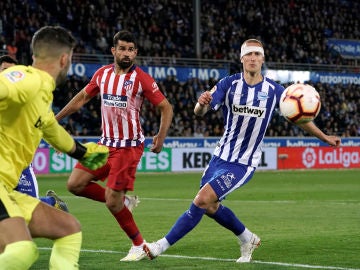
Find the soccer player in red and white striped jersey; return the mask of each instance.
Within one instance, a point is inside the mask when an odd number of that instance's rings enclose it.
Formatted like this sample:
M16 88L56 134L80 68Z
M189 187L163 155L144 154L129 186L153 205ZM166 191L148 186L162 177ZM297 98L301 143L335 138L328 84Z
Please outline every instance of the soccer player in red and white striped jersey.
M140 111L145 98L160 110L161 114L160 124L158 132L154 137L152 146L150 150L155 153L159 153L162 149L164 141L171 123L173 115L172 106L160 90L154 79L134 63L138 51L134 36L129 32L124 30L115 34L111 51L114 57L114 63L97 69L90 82L55 116L59 120L75 112L99 93L101 98L102 135L98 143L108 146L110 154L107 164L98 170L92 171L78 163L69 177L67 185L70 192L78 196L86 197L97 201L104 202L119 224L131 240L133 244L128 254L122 261L137 261L146 257L142 247L144 243L142 236L133 218L132 214L124 204L125 195L127 191L133 191L136 169L144 150L144 142L145 138L142 129L140 119ZM107 179L105 188L95 182Z

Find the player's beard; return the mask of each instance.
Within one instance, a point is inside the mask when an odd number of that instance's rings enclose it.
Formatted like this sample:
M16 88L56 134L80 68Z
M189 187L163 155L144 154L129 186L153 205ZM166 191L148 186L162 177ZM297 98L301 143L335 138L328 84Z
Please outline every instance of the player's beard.
M65 84L67 80L67 73L68 73L71 62L69 61L66 67L63 67L65 68L61 70L57 77L56 81L56 85L57 87L61 86Z
M117 59L117 61L116 61L118 66L122 69L126 69L132 66L133 62L134 61L132 61L128 58L124 58L126 59Z

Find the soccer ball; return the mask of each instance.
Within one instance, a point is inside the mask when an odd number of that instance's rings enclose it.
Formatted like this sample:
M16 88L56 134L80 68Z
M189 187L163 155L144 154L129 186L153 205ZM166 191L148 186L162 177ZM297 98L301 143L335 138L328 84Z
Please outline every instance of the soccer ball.
M282 115L290 122L298 124L303 123L309 122L316 118L320 110L321 106L320 96L316 89L310 85L306 84L296 83L298 84L293 84L286 88L282 94L280 100L280 110Z

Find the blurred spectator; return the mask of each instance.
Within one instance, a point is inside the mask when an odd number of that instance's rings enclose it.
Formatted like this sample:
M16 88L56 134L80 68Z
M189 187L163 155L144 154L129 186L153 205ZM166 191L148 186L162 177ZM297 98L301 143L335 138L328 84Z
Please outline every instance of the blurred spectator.
M193 137L198 137L196 138L204 137L204 135L200 128L200 127L197 126L193 134Z
M12 42L6 45L6 48L8 55L14 59L18 59L17 55L18 49L16 45L15 41L12 41Z
M79 43L75 49L76 53L100 53L107 52L112 43L112 33L122 29L127 29L135 33L139 41L139 56L153 56L150 64L156 64L160 57L171 57L175 63L178 57L201 57L205 59L225 59L233 61L233 67L238 69L238 63L241 41L250 36L261 39L266 45L266 62L279 62L335 65L356 65L356 60L343 58L337 53L326 47L326 39L332 38L360 40L360 35L358 19L359 1L332 0L330 5L327 1L314 0L292 1L285 0L273 1L250 1L246 0L234 1L202 1L200 17L201 31L201 55L195 55L193 16L194 10L193 1L180 1L168 0L158 1L124 0L120 2L107 0L96 1L48 0L25 1L17 0L0 1L1 19L0 46L11 53L22 63L28 64L32 62L29 46L31 36L40 26L58 24L67 27L78 37ZM175 76L169 76L159 84L160 88L166 90L166 95L174 108L174 122L168 136L219 136L222 132L223 121L221 112L209 115L211 125L204 127L193 114L193 107L198 97L202 92L211 88L215 83L215 79L203 80L192 78L183 83L178 82ZM346 136L360 136L360 85L331 85L318 83L313 86L321 93L322 107L319 115L315 121L325 132ZM100 113L95 103L101 101L99 96L78 113L63 121L64 126L69 125L68 131L76 134L100 135L99 118ZM72 76L65 86L66 96L56 89L54 93L54 111L60 110L87 82L88 78L80 78ZM293 125L289 125L279 114L275 114L266 136L306 136L302 130ZM160 113L149 108L143 116L145 135L152 136L158 127L153 125L153 119L157 119Z
M101 50L100 51L100 53L108 53L109 49L109 45L103 33L101 32L99 32L98 37L96 39L96 45L97 49Z
M139 41L139 55L144 56L156 55L164 57L182 57L232 60L237 63L241 41L250 36L260 39L266 44L267 62L309 63L313 64L356 65L356 60L343 58L326 46L326 39L331 38L359 40L358 19L359 1L332 0L330 5L325 1L316 0L290 1L286 0L272 1L263 1L259 4L255 1L242 0L238 1L202 1L200 17L201 55L195 55L193 16L194 12L193 1L175 1L171 0L157 1L125 0L119 2L107 0L99 1L46 0L28 1L14 0L12 1L1 1L0 8L2 15L2 39L13 41L8 44L11 53L17 49L16 58L23 63L29 60L29 41L32 34L42 26L52 24L62 25L71 30L80 39L78 51L94 52L101 53L107 50L112 41L112 33L125 28L135 33Z
M357 104L360 99L360 85L333 85L317 83L312 85L319 91L322 101L322 107L318 116L314 121L318 126L327 133L343 136L360 136L360 106ZM169 136L177 137L186 136L195 137L220 136L223 132L223 117L221 111L207 115L207 119L198 119L193 113L193 107L196 102L195 91L193 87L194 79L189 79L186 83L181 83L172 77L167 80L159 83L160 89L168 89L167 97L174 108L174 115L172 127L169 131ZM91 102L78 113L73 114L67 119L63 120L63 124L72 135L97 136L101 134L100 123L100 116L99 107L96 103L100 102L100 96ZM296 136L300 137L307 136L302 129L290 124L276 111L269 126L266 136L278 137L281 136ZM71 76L65 86L65 92L59 91L58 89L54 91L54 111L61 109L76 93L80 89L87 83L88 79ZM154 135L158 128L155 119L160 118L160 113L152 108L149 104L145 102L143 113L141 120L143 122L144 134L150 137ZM196 79L195 82L208 90L209 81ZM66 95L59 93L67 93ZM214 81L210 83L213 85Z

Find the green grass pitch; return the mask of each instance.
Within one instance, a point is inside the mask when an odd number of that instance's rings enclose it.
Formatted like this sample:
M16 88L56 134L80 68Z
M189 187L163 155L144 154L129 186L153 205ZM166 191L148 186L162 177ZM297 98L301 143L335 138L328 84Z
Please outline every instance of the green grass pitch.
M262 240L262 245L254 253L252 263L238 265L235 261L240 255L238 244L234 235L205 216L195 229L155 260L151 261L146 259L139 262L119 262L125 256L131 244L103 204L86 199L73 196L65 188L67 176L38 176L40 194L45 194L46 190L53 189L67 202L71 213L80 220L83 230L83 242L80 260L80 269L146 269L240 269L244 270L275 269L319 269L360 270L360 170L307 170L305 171L284 171L256 172L253 178L248 184L232 193L223 203L230 207L249 229L258 234ZM159 239L165 235L176 220L188 207L197 192L201 173L156 173L152 174L138 174L135 186L135 194L139 195L141 202L134 212L134 217L145 239L150 242ZM40 251L40 257L31 269L47 269L52 242L45 239L35 239Z

